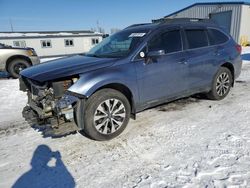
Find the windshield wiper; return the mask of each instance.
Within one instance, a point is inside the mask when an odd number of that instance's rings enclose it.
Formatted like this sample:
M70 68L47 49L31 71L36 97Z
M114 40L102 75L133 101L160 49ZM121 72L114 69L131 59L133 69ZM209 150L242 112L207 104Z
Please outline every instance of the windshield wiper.
M103 57L95 54L94 54L84 54L85 56L92 57L100 58Z
M128 53L129 52L115 51L114 52L103 54L102 53L102 57L113 58L120 58L125 57Z
M117 56L116 54L116 56L109 54L98 55L94 54L85 54L85 56L90 57L103 58L119 58L123 56Z

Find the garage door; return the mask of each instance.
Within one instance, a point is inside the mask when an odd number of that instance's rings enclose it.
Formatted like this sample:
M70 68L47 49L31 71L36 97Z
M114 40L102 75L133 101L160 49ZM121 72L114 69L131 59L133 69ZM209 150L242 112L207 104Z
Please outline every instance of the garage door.
M215 22L225 29L225 32L226 30L229 34L230 33L231 25L232 11L228 11L224 12L214 13L210 14L210 19L214 20Z

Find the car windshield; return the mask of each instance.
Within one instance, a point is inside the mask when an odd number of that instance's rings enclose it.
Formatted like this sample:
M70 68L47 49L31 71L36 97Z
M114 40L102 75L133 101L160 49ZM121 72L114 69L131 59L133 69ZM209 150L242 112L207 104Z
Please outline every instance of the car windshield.
M117 58L126 57L139 43L146 35L149 31L150 30L125 30L112 35L110 37L106 38L100 43L94 47L86 54L84 55L88 56L95 57L114 58Z

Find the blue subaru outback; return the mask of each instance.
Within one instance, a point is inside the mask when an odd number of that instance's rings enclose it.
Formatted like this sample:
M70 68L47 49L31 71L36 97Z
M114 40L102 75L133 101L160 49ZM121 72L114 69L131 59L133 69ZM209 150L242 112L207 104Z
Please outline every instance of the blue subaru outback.
M29 68L21 72L20 83L20 90L28 92L28 104L23 110L23 116L30 124L50 127L48 132L52 135L63 135L73 131L81 131L91 138L97 140L109 140L119 135L125 128L131 118L136 118L136 113L157 105L199 93L205 94L209 99L220 100L227 96L236 79L240 74L242 65L241 54L241 47L226 33L220 27L208 20L188 19L171 19L159 23L139 24L130 26L119 32L105 39L86 54L63 58Z

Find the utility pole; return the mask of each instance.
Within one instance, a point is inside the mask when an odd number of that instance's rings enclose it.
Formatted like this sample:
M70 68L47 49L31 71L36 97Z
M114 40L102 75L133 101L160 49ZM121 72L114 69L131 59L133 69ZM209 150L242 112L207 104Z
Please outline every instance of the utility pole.
M97 32L99 32L99 27L100 29L99 25L99 21L98 19L96 23L97 25Z
M9 21L12 33L14 31L12 21L10 17L9 20Z

